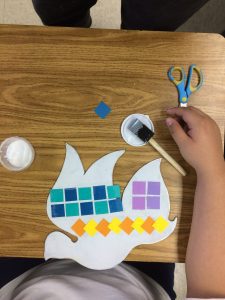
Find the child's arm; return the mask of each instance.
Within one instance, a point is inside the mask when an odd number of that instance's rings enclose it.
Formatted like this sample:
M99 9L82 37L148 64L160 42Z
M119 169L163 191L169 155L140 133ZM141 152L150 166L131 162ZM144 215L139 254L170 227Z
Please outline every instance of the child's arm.
M167 118L166 123L185 160L196 169L197 177L197 185L195 194L194 207L191 229L186 256L186 270L188 291L187 293L188 297L197 297L201 298L214 297L225 297L225 167L220 132L215 122L208 116L194 107L188 108L176 108L168 109L167 112L171 117ZM180 117L188 126L185 131L178 122Z

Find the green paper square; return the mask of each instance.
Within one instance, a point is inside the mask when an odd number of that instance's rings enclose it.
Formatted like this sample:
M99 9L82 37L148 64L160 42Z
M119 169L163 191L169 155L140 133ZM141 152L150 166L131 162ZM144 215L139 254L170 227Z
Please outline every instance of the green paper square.
M92 195L91 188L79 188L78 191L79 196L79 200L92 200Z
M98 214L106 214L110 211L108 209L108 205L107 201L97 201L99 202L95 202L95 213Z
M114 185L112 186L108 186L107 189L108 193L108 197L109 199L120 198L121 196L120 190L120 186L118 185Z
M78 203L73 203L69 204L66 204L66 216L79 216L79 208Z
M64 200L63 189L52 189L50 192L50 201L53 202L63 202Z

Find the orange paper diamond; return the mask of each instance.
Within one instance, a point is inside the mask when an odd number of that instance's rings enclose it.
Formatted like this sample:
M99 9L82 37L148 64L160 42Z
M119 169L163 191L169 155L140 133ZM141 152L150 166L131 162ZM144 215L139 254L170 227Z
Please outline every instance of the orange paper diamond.
M154 229L152 226L155 221L150 217L148 217L143 224L142 227L147 233L151 234Z
M104 219L96 226L96 228L103 236L107 236L110 231L109 227L108 229L109 222Z
M78 219L78 221L74 223L74 224L71 228L77 235L81 236L83 235L85 231L84 232L84 227L86 224L80 219Z
M133 230L134 229L130 226L134 223L133 222L129 217L126 217L122 223L120 224L120 228L124 231L129 235Z

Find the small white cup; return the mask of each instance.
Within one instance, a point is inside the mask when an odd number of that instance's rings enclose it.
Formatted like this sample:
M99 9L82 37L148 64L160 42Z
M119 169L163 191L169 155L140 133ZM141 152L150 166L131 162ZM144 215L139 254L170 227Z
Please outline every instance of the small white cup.
M29 141L21 137L20 137L14 136L16 137L12 137L8 138L1 143L0 148L0 163L7 169L11 171L21 171L27 169L32 163L34 159L35 155L35 153L33 147Z
M148 143L146 142L144 142L140 139L133 133L129 130L129 126L137 119L154 132L154 127L153 123L149 117L148 115L138 114L132 114L125 118L121 126L121 134L123 138L126 143L132 146L139 147L144 145Z

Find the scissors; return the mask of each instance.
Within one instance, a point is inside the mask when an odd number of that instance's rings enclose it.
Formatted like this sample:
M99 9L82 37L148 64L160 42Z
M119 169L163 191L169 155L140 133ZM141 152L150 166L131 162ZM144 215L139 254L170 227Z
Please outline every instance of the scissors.
M196 91L200 89L203 83L203 74L201 70L195 64L191 64L189 68L188 76L187 77L183 67L172 66L169 70L168 72L168 76L170 80L174 83L177 88L179 97L179 106L182 107L187 107L190 95ZM198 78L198 83L196 86L192 86L192 81L193 71L197 72ZM176 80L173 75L174 71L179 71L181 76L180 80Z

